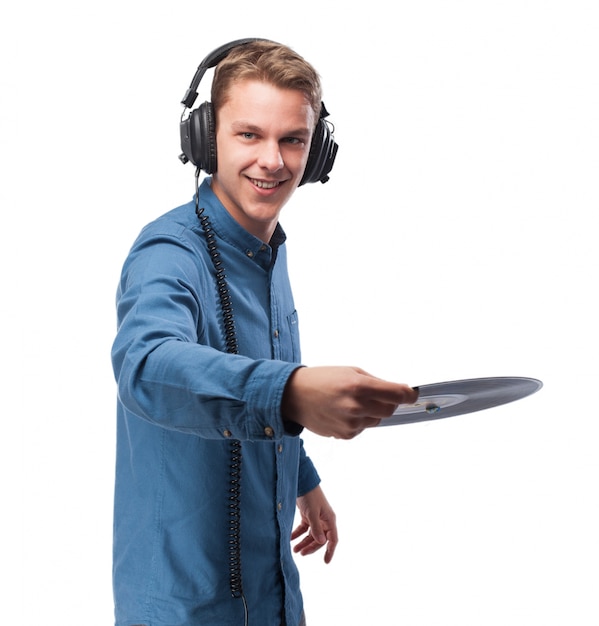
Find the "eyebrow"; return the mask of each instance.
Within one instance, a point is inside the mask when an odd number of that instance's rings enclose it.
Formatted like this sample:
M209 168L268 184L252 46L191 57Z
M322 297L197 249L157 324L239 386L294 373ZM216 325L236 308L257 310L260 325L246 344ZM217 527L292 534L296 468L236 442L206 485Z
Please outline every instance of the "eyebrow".
M232 122L232 130L240 132L254 132L260 134L264 131L262 128L248 121L240 120L238 121ZM297 129L285 132L284 135L287 136L299 136L310 137L312 133L311 134L311 130L305 127L302 127Z

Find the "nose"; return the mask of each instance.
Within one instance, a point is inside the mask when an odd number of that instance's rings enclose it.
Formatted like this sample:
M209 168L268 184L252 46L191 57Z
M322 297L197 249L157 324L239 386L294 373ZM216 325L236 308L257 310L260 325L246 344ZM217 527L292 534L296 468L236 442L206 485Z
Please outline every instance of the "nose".
M276 172L284 167L283 159L278 142L274 141L270 141L261 144L257 162L260 167L270 172Z

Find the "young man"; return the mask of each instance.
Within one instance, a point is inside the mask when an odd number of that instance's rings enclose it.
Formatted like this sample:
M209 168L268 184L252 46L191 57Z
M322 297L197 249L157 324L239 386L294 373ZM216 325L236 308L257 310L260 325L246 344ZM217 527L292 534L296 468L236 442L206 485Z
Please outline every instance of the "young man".
M114 526L114 584L116 626L296 625L305 623L298 576L289 541L300 539L294 550L308 555L324 547L326 563L332 559L337 543L336 517L319 484L319 478L298 437L304 427L320 435L349 439L391 415L398 404L414 402L418 393L404 385L382 381L355 367L301 367L297 319L286 267L285 238L278 216L308 170L311 143L321 116L321 86L314 68L286 46L261 40L245 40L229 48L216 65L211 101L201 106L208 132L206 155L215 163L198 165L213 175L204 179L193 201L171 211L144 228L126 258L118 291L118 331L112 354L118 389L117 457ZM291 529L297 505L301 521L296 529Z

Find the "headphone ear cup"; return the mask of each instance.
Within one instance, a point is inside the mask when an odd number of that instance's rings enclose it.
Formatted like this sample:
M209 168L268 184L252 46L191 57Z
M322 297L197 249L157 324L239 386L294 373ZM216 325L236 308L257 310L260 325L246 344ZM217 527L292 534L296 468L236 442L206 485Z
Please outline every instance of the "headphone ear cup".
M325 183L329 179L328 175L332 169L338 149L338 146L334 140L330 129L326 122L321 118L317 124L312 139L310 147L309 154L304 174L300 182L299 186L308 183L320 182Z
M192 111L187 119L181 123L181 144L184 155L192 164L210 174L216 171L217 158L216 153L215 119L212 104L205 101L199 108Z
M206 173L211 174L215 172L217 168L217 160L216 137L214 109L210 102L204 102L197 110L199 121L199 149L201 153L201 167Z
M198 157L198 167L204 170L207 174L211 174L216 171L216 132L214 120L214 109L211 102L205 102L192 112L192 134L195 140L195 145Z

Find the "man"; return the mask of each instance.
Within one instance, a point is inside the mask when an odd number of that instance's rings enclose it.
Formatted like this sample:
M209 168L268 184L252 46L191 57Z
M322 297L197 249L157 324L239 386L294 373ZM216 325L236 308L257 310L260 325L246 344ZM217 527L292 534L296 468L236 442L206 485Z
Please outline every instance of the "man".
M114 583L116 626L177 626L250 624L260 626L305 624L297 569L292 558L290 540L300 539L294 550L308 555L324 547L326 563L332 559L338 540L335 516L299 436L304 427L322 436L349 439L391 415L398 404L414 402L418 394L407 386L383 381L353 367L301 367L297 319L286 268L285 235L279 223L280 212L312 165L310 147L315 141L323 110L319 78L312 66L286 46L262 40L243 40L217 56L211 101L199 108L208 132L196 141L214 143L204 151L215 162L195 164L213 174L203 180L193 200L161 217L143 229L125 261L117 296L119 326L112 353L118 388L117 454L114 529ZM182 145L194 161L196 147L187 145L196 123L193 111L191 124L182 123ZM296 530L291 529L297 505L301 520Z

